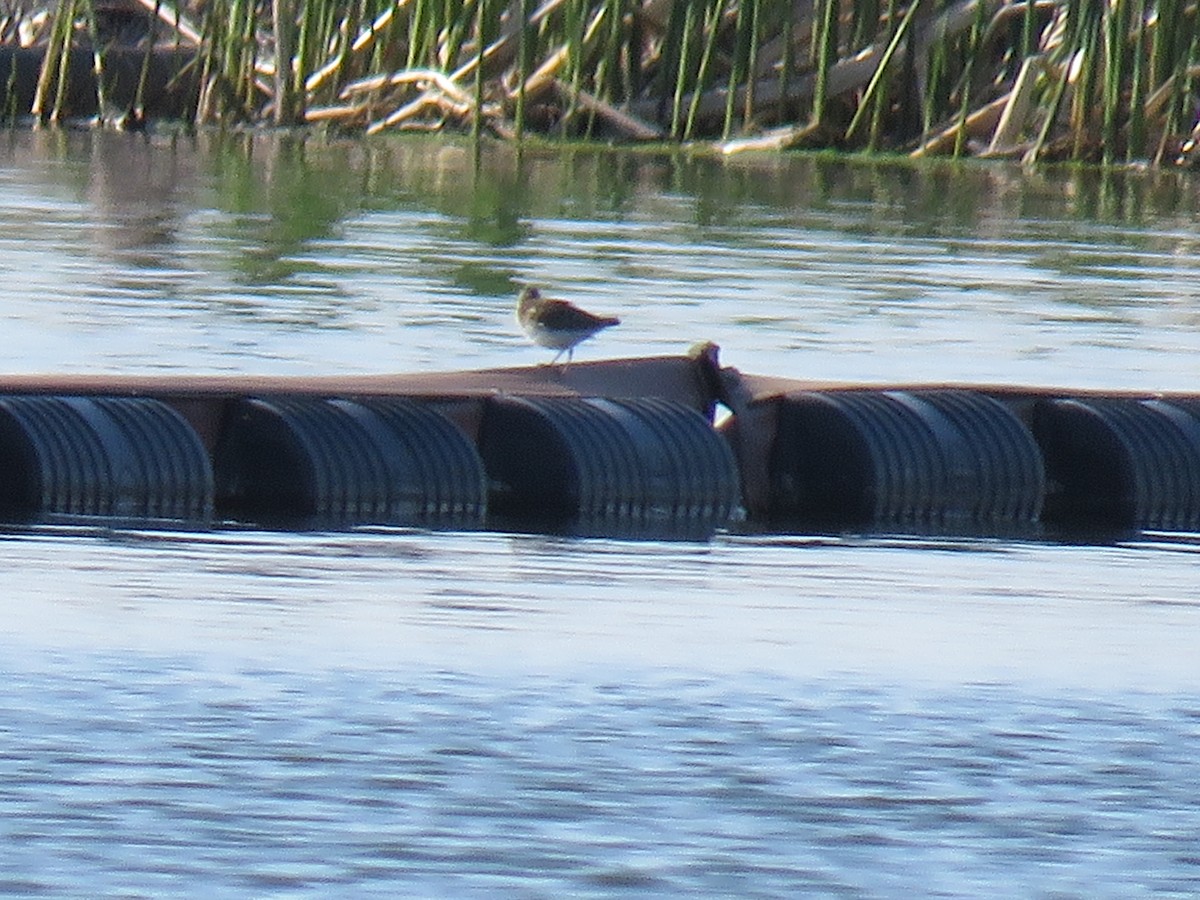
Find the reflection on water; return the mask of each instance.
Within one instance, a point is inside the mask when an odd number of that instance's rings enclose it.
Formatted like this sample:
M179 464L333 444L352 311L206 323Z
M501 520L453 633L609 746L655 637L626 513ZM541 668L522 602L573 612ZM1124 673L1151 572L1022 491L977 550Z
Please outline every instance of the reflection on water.
M155 136L13 132L1 150L0 200L8 214L0 231L9 273L4 301L11 329L29 338L11 369L113 370L385 371L522 364L535 360L511 321L515 285L533 280L622 316L625 324L585 350L592 354L679 353L695 340L715 340L733 366L776 374L868 380L992 381L1157 389L1191 389L1200 338L1197 214L1200 197L1183 172L1051 170L1033 176L1004 166L862 164L802 155L730 162L692 156L488 148L477 160L467 147L423 137L367 142L303 142L271 136Z
M1074 546L1047 541L725 535L697 545L377 529L344 534L158 533L116 529L36 528L0 535L0 892L28 895L289 894L517 896L719 894L1189 896L1200 893L1195 636L1200 628L1195 536ZM0 144L0 306L8 371L382 372L540 362L511 319L516 283L536 280L625 321L580 351L583 356L680 352L698 338L721 343L726 362L753 372L873 381L934 379L1196 390L1200 321L1196 184L1181 172L1020 171L1000 166L863 164L799 155L727 162L683 155L488 147L476 160L467 147L425 138L303 143L281 137L88 134L10 131Z

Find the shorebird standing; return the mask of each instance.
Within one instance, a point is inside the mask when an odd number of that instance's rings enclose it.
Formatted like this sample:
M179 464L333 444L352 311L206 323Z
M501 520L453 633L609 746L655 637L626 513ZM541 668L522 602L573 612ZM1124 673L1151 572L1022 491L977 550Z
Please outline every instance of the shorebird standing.
M538 345L559 351L550 364L555 362L566 352L568 365L572 359L574 347L603 329L620 324L619 318L594 315L566 301L544 297L538 288L529 286L522 289L518 298L516 312L518 321L529 337Z

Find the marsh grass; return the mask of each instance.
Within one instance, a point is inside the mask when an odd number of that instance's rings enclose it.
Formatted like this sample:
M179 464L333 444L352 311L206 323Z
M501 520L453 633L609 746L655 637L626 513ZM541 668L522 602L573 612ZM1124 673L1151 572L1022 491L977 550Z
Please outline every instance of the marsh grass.
M1195 125L1200 26L1195 0L541 0L208 0L196 25L162 0L156 0L155 16L195 35L200 88L194 108L197 122L320 122L345 130L457 129L523 139L529 134L613 140L709 141L726 153L798 146L832 146L855 150L1114 162L1174 159ZM98 73L103 67L102 36L96 33L92 0L58 0L33 113L54 119L62 110L66 58L84 33L91 38Z

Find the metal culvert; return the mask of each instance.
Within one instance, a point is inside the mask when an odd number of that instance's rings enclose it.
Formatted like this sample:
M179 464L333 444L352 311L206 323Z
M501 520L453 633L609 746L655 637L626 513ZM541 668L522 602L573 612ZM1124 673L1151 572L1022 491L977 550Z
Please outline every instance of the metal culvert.
M699 413L679 403L655 398L628 399L498 397L487 403L480 435L480 449L492 487L491 508L499 514L526 523L579 533L631 536L696 538L708 536L731 521L740 504L737 466L727 443Z
M208 455L195 431L179 413L165 403L151 398L109 397L4 396L0 398L0 467L6 474L0 485L0 504L6 517L21 519L45 517L101 517L125 519L208 521L213 507L213 479Z
M398 524L434 527L478 527L485 510L486 484L477 453L459 428L437 412L401 398L356 401L301 397L297 398L250 398L234 402L215 452L218 509L229 516L263 522L304 523L309 526L336 527L359 524Z
M1046 481L1039 451L1029 431L1007 407L982 393L942 390L917 392L885 391L806 392L785 397L780 404L776 433L768 464L772 516L835 526L860 525L937 528L952 524L986 529L1029 525L1039 518Z
M378 446L388 459L390 492L389 509L393 521L408 522L435 527L480 527L487 509L487 481L482 461L474 445L454 422L433 409L403 398L368 398L355 401L334 399L331 404L349 414L374 437Z
M1200 425L1196 408L1186 401L1138 400L1123 398L1064 399L1042 400L1034 406L1033 429L1044 455L1052 488L1047 503L1046 519L1072 525L1192 532L1200 527Z

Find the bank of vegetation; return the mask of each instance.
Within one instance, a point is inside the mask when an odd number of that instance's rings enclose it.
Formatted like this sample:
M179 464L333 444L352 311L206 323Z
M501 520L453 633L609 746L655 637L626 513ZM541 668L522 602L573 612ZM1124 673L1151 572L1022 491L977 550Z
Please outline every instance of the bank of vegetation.
M44 119L62 116L69 56L85 54L103 95L105 62L115 53L144 53L136 94L120 121L139 121L152 56L167 52L187 58L164 86L182 93L179 115L197 123L313 123L372 134L395 129L460 129L518 140L533 134L626 141L709 142L726 153L796 147L934 154L1153 163L1185 160L1192 149L1200 81L1200 33L1196 0L547 0L200 0L179 9L163 0L62 0L23 41L44 52L31 113ZM29 24L8 22L10 36Z

